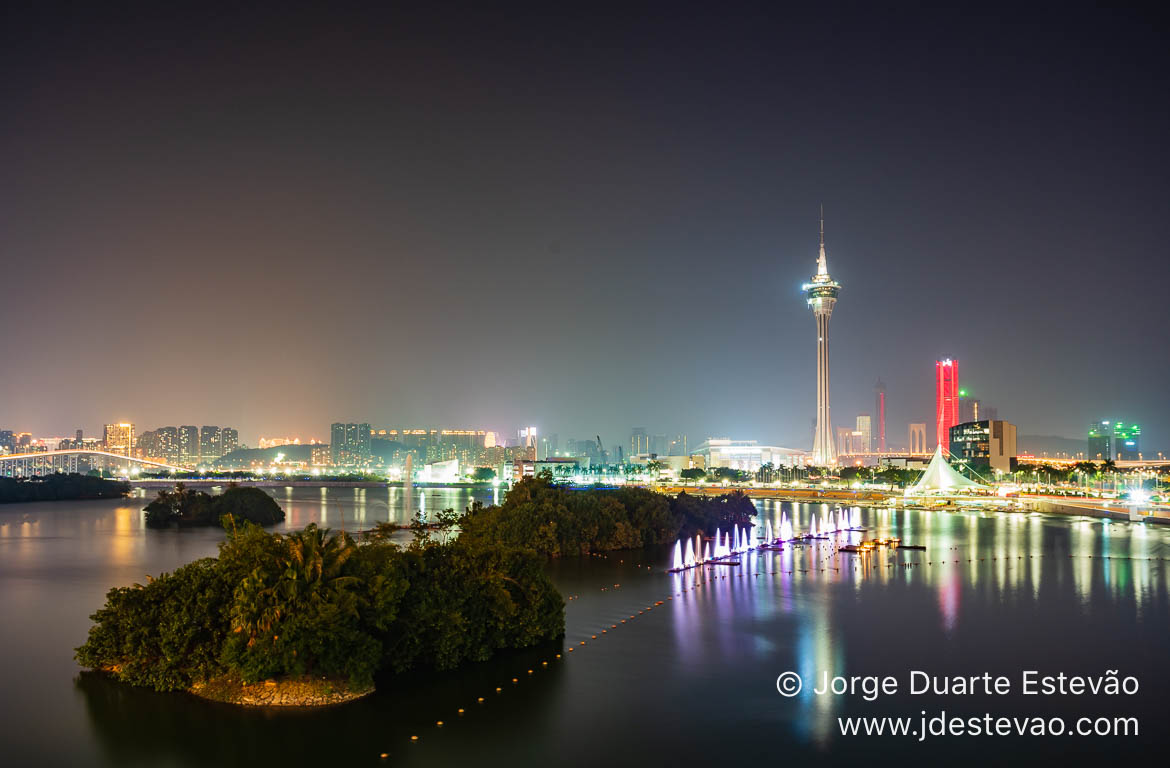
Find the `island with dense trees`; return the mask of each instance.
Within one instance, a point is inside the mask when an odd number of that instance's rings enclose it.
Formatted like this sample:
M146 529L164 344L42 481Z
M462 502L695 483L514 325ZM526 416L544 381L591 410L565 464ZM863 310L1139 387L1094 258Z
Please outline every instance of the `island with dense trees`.
M144 508L146 526L154 528L163 528L176 525L180 527L215 526L248 522L263 526L273 525L285 519L285 513L273 498L259 488L251 487L233 486L216 496L186 488L182 483L177 483L173 490L160 490L156 498Z
M104 479L96 476L73 473L56 473L25 479L0 478L0 503L15 503L41 501L119 498L126 496L130 490L130 486L124 482Z
M128 683L163 691L186 690L208 698L239 704L311 706L338 703L372 692L375 679L416 668L442 670L489 659L498 652L551 642L564 635L564 601L544 570L549 558L606 550L664 546L681 536L748 523L755 508L742 493L709 499L681 494L674 498L637 488L575 490L555 485L544 475L516 483L499 506L474 505L460 515L448 509L431 521L415 518L410 545L399 546L388 538L394 527L384 523L359 539L312 525L290 534L270 533L253 524L224 517L227 538L216 557L199 560L143 584L111 589L76 657L79 663Z
M188 690L206 697L244 704L307 705L335 703L371 692L377 671L399 672L415 667L451 669L465 662L486 660L501 649L525 647L563 635L563 600L544 572L542 559L531 551L501 546L484 547L457 539L441 543L424 532L407 548L376 539L360 544L344 532L333 532L313 526L287 535L269 533L251 524L230 532L217 557L199 560L140 585L112 589L76 659L85 667L107 671L121 681L158 690Z
M611 550L664 546L697 533L713 534L716 528L730 530L733 525L747 526L756 511L750 499L739 491L717 497L705 497L681 493L673 498L644 488L628 487L579 491L557 485L547 475L526 479L513 486L500 506L473 505L458 522L463 539L525 547L551 557L578 555Z

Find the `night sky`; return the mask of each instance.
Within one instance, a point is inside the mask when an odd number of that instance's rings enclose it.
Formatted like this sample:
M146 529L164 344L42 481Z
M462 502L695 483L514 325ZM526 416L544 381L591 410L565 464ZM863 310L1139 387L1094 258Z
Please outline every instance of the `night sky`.
M529 422L564 439L601 434L605 444L628 443L629 428L730 436L808 449L815 407L815 325L799 287L814 272L819 208L823 202L830 272L844 287L831 323L834 424L873 408L874 380L887 383L889 442L903 445L908 421L932 421L934 359L959 358L961 383L1026 433L1082 437L1090 420L1140 421L1145 452L1170 447L1170 269L1168 60L1162 25L1142 6L1107 11L1068 3L1020 7L808 3L787 11L775 3L562 8L391 2L376 12L336 2L312 8L94 4L69 9L38 3L5 12L0 52L3 116L0 120L0 427L56 435L127 418L145 429L165 424L236 424L245 442L279 433L327 439L331 420L509 430Z

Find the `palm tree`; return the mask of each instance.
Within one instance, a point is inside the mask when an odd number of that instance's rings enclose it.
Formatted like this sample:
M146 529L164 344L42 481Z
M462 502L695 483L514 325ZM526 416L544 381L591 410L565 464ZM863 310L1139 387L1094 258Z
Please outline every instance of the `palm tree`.
M247 635L249 647L261 638L267 638L284 618L294 611L309 613L334 604L346 612L357 610L348 592L360 581L355 577L344 575L344 565L357 550L353 540L344 532L330 536L330 530L311 524L303 530L278 538L283 553L268 569L260 565L237 586L233 612L233 631Z

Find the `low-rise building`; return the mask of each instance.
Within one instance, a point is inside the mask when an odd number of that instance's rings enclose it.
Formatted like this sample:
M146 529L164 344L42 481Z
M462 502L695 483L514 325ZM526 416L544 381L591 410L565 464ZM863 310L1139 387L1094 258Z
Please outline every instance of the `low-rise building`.
M762 465L769 464L775 467L783 465L788 466L802 462L806 452L775 446L763 446L752 440L733 440L726 438L709 438L696 448L692 455L701 456L707 468L726 467L755 473Z
M977 472L999 470L1005 472L1014 471L1017 455L1017 441L1016 426L1012 423L1000 420L986 420L958 424L950 428L949 449L951 457L966 464Z

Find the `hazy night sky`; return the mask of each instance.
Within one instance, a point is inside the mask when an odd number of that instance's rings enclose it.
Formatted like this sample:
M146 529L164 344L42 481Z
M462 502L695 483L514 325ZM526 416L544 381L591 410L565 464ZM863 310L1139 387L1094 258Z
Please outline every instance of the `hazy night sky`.
M0 260L0 427L56 435L128 418L144 429L166 424L236 424L245 443L274 433L326 438L331 420L508 430L529 422L564 439L601 434L605 444L628 443L629 428L742 437L807 449L815 407L815 329L799 288L815 269L818 205L824 202L830 273L844 285L831 325L834 424L873 409L874 380L888 384L888 440L902 446L908 421L933 420L933 360L959 358L961 383L1026 433L1083 437L1087 422L1103 418L1142 422L1145 452L1170 447L1170 363L1167 49L1156 10L1099 11L1060 3L1047 9L809 4L798 12L721 2L700 13L671 3L644 10L462 8L433 2L370 13L325 3L311 10L109 5L62 10L40 3L5 13L0 51Z

